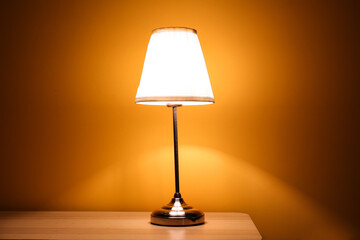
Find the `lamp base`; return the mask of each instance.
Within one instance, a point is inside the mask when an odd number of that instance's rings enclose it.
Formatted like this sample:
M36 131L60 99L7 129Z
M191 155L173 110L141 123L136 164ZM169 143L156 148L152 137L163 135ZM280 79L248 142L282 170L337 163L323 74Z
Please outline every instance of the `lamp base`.
M152 212L151 217L151 223L156 225L167 226L191 226L204 224L205 217L203 212L192 207L188 205L184 202L183 198L172 198L171 202L160 209Z

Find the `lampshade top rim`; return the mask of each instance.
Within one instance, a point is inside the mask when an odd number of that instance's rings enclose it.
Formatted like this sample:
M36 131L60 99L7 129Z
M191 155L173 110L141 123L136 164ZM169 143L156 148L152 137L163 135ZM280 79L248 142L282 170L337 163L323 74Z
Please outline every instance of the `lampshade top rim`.
M195 29L186 27L160 27L162 28L157 28L152 31L152 33L167 31L185 31L192 32L196 34L197 34L197 31Z

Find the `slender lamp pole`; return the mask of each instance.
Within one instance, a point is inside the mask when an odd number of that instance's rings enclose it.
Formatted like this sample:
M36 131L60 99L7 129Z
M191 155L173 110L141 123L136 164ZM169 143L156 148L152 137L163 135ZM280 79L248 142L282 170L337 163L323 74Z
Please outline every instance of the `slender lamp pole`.
M182 106L180 105L169 105L172 107L173 111L173 126L174 144L174 156L175 174L175 192L174 197L177 198L181 198L181 195L179 189L179 172L178 147L178 142L177 123L177 106Z

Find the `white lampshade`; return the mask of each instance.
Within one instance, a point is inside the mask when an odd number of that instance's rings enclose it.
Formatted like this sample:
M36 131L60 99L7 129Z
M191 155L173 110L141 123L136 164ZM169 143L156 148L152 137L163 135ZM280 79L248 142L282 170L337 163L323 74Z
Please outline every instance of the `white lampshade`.
M140 82L136 95L135 102L139 104L158 105L178 104L185 105L197 105L214 103L214 98L205 62L196 30L188 28L171 27L155 29L152 33L148 46Z

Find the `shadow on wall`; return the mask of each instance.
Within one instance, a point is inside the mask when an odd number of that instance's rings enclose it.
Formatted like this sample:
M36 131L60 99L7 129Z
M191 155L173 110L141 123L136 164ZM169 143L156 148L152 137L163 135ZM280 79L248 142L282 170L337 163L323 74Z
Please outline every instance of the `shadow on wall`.
M261 233L267 233L262 237L273 236L283 239L335 239L351 239L353 231L319 203L272 175L251 165L245 161L231 156L217 150L189 145L180 146L180 190L186 202L204 211L216 211L219 207L224 211L235 211L249 213ZM140 153L128 166L114 162L60 196L49 205L66 207L68 204L74 207L88 209L98 205L107 206L111 209L151 211L167 203L173 195L173 174L172 145ZM286 229L281 236L279 229ZM289 232L297 235L288 236Z

